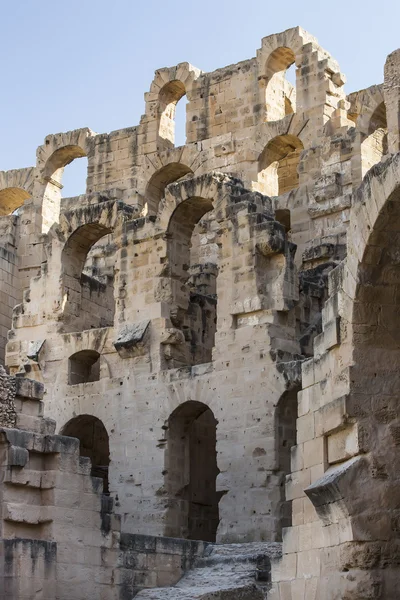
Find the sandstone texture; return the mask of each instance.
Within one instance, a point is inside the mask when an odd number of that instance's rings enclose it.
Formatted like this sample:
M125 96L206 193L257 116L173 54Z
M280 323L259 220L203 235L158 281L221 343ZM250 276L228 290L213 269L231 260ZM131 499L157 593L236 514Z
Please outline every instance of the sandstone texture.
M389 55L384 66L384 83L347 95L339 65L309 33L298 27L263 38L255 57L208 74L187 63L157 70L145 98L144 114L137 126L100 135L87 128L47 136L37 150L35 166L0 173L0 600L129 600L133 598L313 600L398 599L400 582L400 202L400 49ZM88 160L86 187L78 197L63 198L63 175L71 160ZM186 144L175 145L175 110L186 99ZM287 77L290 66L296 71L293 84Z

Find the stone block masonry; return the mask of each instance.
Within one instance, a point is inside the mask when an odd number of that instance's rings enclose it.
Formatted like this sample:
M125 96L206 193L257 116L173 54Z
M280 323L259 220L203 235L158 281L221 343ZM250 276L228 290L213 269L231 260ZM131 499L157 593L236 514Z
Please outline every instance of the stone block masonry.
M137 126L101 135L87 128L47 136L36 152L36 166L0 173L0 364L0 565L0 597L16 600L128 600L136 594L157 598L267 598L271 600L395 599L399 585L398 410L399 191L400 54L395 50L386 60L383 83L345 96L345 78L335 60L305 31L298 27L263 38L255 57L208 74L187 63L157 70L145 98L144 113ZM85 156L88 161L86 186L79 197L63 198L62 177L69 163ZM175 145L175 109L186 96L186 144ZM286 80L287 68L295 65L295 85Z

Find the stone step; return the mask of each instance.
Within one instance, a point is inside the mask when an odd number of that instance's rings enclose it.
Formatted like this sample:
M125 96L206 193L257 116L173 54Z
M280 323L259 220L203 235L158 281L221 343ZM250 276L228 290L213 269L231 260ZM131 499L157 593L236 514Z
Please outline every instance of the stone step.
M205 548L204 556L196 560L194 567L186 573L180 581L174 586L166 588L156 588L143 590L137 594L136 599L145 600L265 600L270 586L270 560L281 556L281 543L244 543L243 544L209 545Z

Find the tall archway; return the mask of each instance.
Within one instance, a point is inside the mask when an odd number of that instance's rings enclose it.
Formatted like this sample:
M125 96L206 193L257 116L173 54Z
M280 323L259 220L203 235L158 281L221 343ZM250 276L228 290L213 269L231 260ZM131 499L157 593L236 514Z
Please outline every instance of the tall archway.
M63 249L62 256L63 280L63 326L65 332L81 331L94 328L109 327L113 326L115 309L113 284L114 278L113 262L115 253L110 252L108 268L98 273L95 266L94 257L94 252L90 253L91 248L103 238L108 243L109 229L97 223L90 223L79 228L69 237ZM105 250L100 247L101 256L105 258Z
M286 74L287 70L295 63L295 56L293 51L287 47L279 47L271 53L267 61L265 69L266 85L265 99L266 105L266 115L267 121L274 121L282 119L287 115L296 111L296 91L295 86L287 79Z
M258 166L258 185L261 192L270 196L278 196L298 187L299 181L299 177L298 168L303 145L300 139L292 135L288 135L278 136L270 140L259 157Z
M91 471L91 476L103 479L103 493L109 494L109 467L110 461L109 438L107 431L101 420L96 417L85 414L73 418L64 426L61 433L65 436L77 438L80 443L80 455L91 459L92 466Z
M213 214L213 205L211 200L197 197L193 197L179 204L171 216L167 230L168 248L168 255L174 307L170 314L174 326L183 331L186 343L182 346L181 364L199 364L211 361L216 329L217 309L216 282L218 263L218 245L213 240L208 245L209 254L200 251L200 247L205 248L206 244L202 244L202 228L209 229ZM178 366L179 361L172 366ZM206 234L205 242L208 242Z
M171 415L167 424L167 442L165 466L165 486L168 497L168 508L165 520L165 535L175 537L208 541L215 541L219 518L218 505L220 497L216 490L216 480L218 473L216 447L216 428L217 422L210 408L204 404L196 401L188 401L177 408Z
M68 145L58 149L51 155L46 164L43 174L43 178L46 183L44 194L42 210L42 230L45 234L54 223L59 221L60 209L63 185L62 181L65 167L76 159L82 158L87 156L85 150L79 146L73 145ZM80 193L86 193L86 187Z

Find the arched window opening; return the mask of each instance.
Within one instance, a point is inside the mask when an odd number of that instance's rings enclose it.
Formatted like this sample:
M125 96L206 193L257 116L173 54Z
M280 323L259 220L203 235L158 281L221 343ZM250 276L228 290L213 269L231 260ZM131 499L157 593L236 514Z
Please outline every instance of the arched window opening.
M64 332L72 332L105 327L112 327L114 323L115 304L114 299L114 271L116 247L112 240L108 229L96 223L92 223L81 227L71 235L64 248L62 255L63 277L63 326Z
M266 115L267 121L274 121L279 120L296 111L296 77L295 56L292 50L286 47L280 47L271 53L266 64L266 94L265 98L266 104Z
M218 504L221 496L216 490L216 481L218 473L216 446L216 428L217 422L211 410L204 404L194 401L188 401L176 409L171 415L168 421L165 478L165 486L168 496L168 508L166 516L165 536L214 542L219 522Z
M212 201L201 198L192 198L180 204L171 217L168 229L168 249L174 306L171 317L174 326L184 333L185 342L180 349L180 354L171 362L170 367L211 362L216 329L217 307L216 282L218 260L217 229L215 222Z
M103 479L103 493L109 495L109 466L110 462L109 437L106 428L100 419L90 415L82 415L72 419L66 424L61 433L65 436L77 438L80 443L80 455L91 459L92 466L91 471L91 476Z
M42 230L45 234L54 223L59 221L60 207L62 197L69 197L86 193L87 161L85 151L78 146L65 146L55 151L48 161L45 168L44 175L45 182L47 182L43 199L42 218ZM70 167L66 167L79 158L85 158L85 160L75 163ZM64 192L64 182L66 187Z
M84 350L74 354L69 358L68 371L68 385L74 385L98 381L100 378L100 354L93 350Z
M62 178L62 198L70 198L86 193L86 183L88 168L88 161L87 157L81 157L78 159L74 160L64 167Z
M145 198L147 203L147 213L154 215L157 213L160 201L164 196L166 186L184 177L192 172L191 168L181 163L171 163L166 165L154 173L148 182L145 194Z
M186 104L183 100L183 96L185 96L186 92L184 84L177 79L166 84L161 90L159 96L159 112L160 116L159 127L159 137L167 143L171 147L182 145L182 140L186 144L186 133L181 133L186 130L186 110L184 116L179 115L179 130L176 127L176 113L177 105L181 100L182 107L182 111L186 108ZM185 127L183 129L183 123L185 123ZM179 132L178 141L177 134Z
M370 123L369 124L368 135L364 140L361 145L362 178L363 178L370 168L381 161L384 155L388 154L388 135L386 109L383 101L375 110L371 117Z
M277 444L277 458L278 470L280 477L280 484L281 498L278 515L279 523L277 530L281 540L282 528L288 527L292 525L292 502L286 500L285 489L286 478L291 472L291 448L296 445L296 424L298 412L297 394L299 390L297 389L285 392L281 397L276 408L276 415L275 419L276 425L275 432Z
M270 196L278 196L298 187L299 181L298 167L303 146L302 142L296 137L291 135L283 135L275 138L269 142L260 156L258 164L258 177L259 191Z
M20 209L24 202L30 198L30 194L24 190L20 188L7 188L0 191L0 216L4 216L16 213Z

